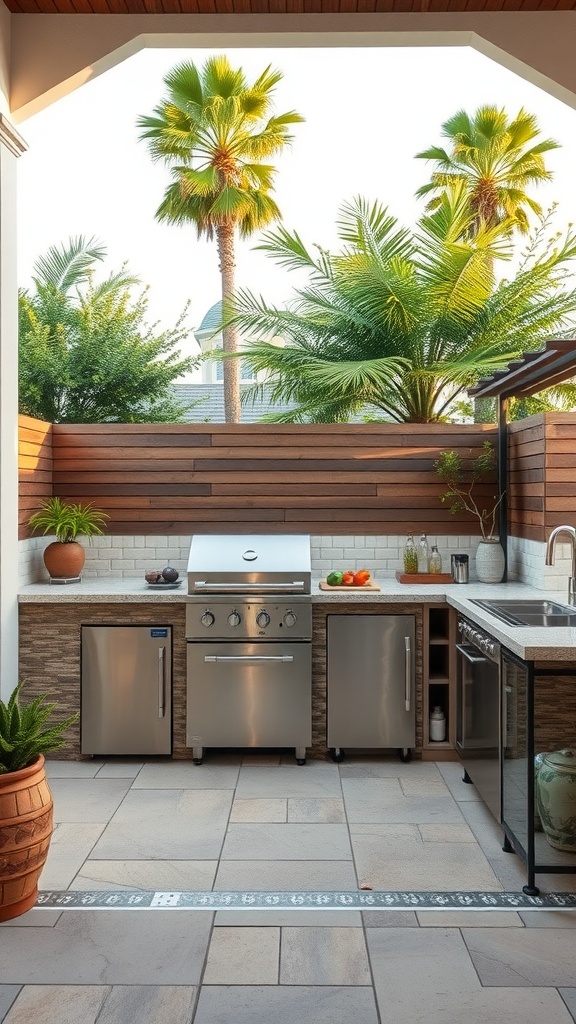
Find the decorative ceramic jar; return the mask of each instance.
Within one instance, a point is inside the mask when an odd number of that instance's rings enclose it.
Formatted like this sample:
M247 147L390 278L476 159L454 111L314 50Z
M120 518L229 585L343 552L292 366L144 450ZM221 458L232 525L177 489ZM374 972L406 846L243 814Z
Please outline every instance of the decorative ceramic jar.
M479 541L475 556L477 577L480 582L485 583L498 583L502 581L505 569L505 558L503 549L498 538L483 539Z
M576 749L565 748L559 751L545 754L538 774L537 791L537 806L543 829L549 844L557 849L576 853Z

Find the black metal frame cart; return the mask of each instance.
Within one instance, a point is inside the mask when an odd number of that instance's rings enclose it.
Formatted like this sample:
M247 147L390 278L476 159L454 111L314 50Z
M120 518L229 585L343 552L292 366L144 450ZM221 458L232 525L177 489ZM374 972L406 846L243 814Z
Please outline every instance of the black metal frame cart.
M537 896L540 890L534 882L537 873L576 873L576 855L551 848L542 831L536 830L539 823L535 809L535 679L547 676L576 676L576 670L565 668L535 668L534 661L524 661L502 647L502 823L504 831L504 851L515 851L524 861L527 868L527 883L523 888L524 894ZM559 747L573 741L573 737L560 738L556 742Z

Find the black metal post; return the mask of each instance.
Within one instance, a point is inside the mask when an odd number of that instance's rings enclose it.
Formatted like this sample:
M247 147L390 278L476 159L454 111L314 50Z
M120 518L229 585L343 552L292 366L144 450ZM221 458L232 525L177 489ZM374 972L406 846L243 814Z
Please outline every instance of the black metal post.
M508 465L508 399L499 394L497 406L497 417L498 439L497 445L498 453L498 489L501 500L499 507L499 539L504 552L505 562L503 581L507 581L508 553L507 549L508 531L508 501L507 497L508 475L507 469Z

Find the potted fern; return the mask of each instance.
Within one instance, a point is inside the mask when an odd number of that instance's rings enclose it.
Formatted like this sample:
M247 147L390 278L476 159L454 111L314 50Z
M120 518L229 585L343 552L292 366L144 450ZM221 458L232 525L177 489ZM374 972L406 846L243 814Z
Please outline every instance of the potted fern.
M90 543L92 536L104 534L103 528L109 518L108 514L94 507L92 503L84 505L66 502L57 497L46 499L41 508L31 515L28 522L32 532L42 531L44 535L55 534L57 539L46 547L43 554L44 562L51 579L74 579L79 577L85 562L85 550L75 539L80 535L86 536Z
M38 881L46 860L53 829L53 804L45 773L45 753L59 748L64 743L63 734L78 718L77 713L60 722L51 721L56 703L47 701L47 694L42 695L25 704L20 703L21 682L12 693L7 703L0 701L0 846L2 854L0 858L0 922L7 921L24 913L36 903L38 888Z

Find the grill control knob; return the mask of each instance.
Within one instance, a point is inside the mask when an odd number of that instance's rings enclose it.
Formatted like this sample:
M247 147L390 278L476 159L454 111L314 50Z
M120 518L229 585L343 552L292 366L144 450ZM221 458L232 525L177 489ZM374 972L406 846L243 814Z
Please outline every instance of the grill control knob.
M201 624L205 627L209 627L213 625L215 621L215 617L213 613L207 610L203 614L201 617Z
M229 625L233 627L240 625L241 621L241 616L239 612L235 610L235 611L231 612L227 620Z
M262 610L257 614L256 619L257 624L260 628L268 626L270 622L270 615L266 611Z
M284 624L288 627L292 627L296 624L297 618L296 614L292 611L287 611L284 616Z

